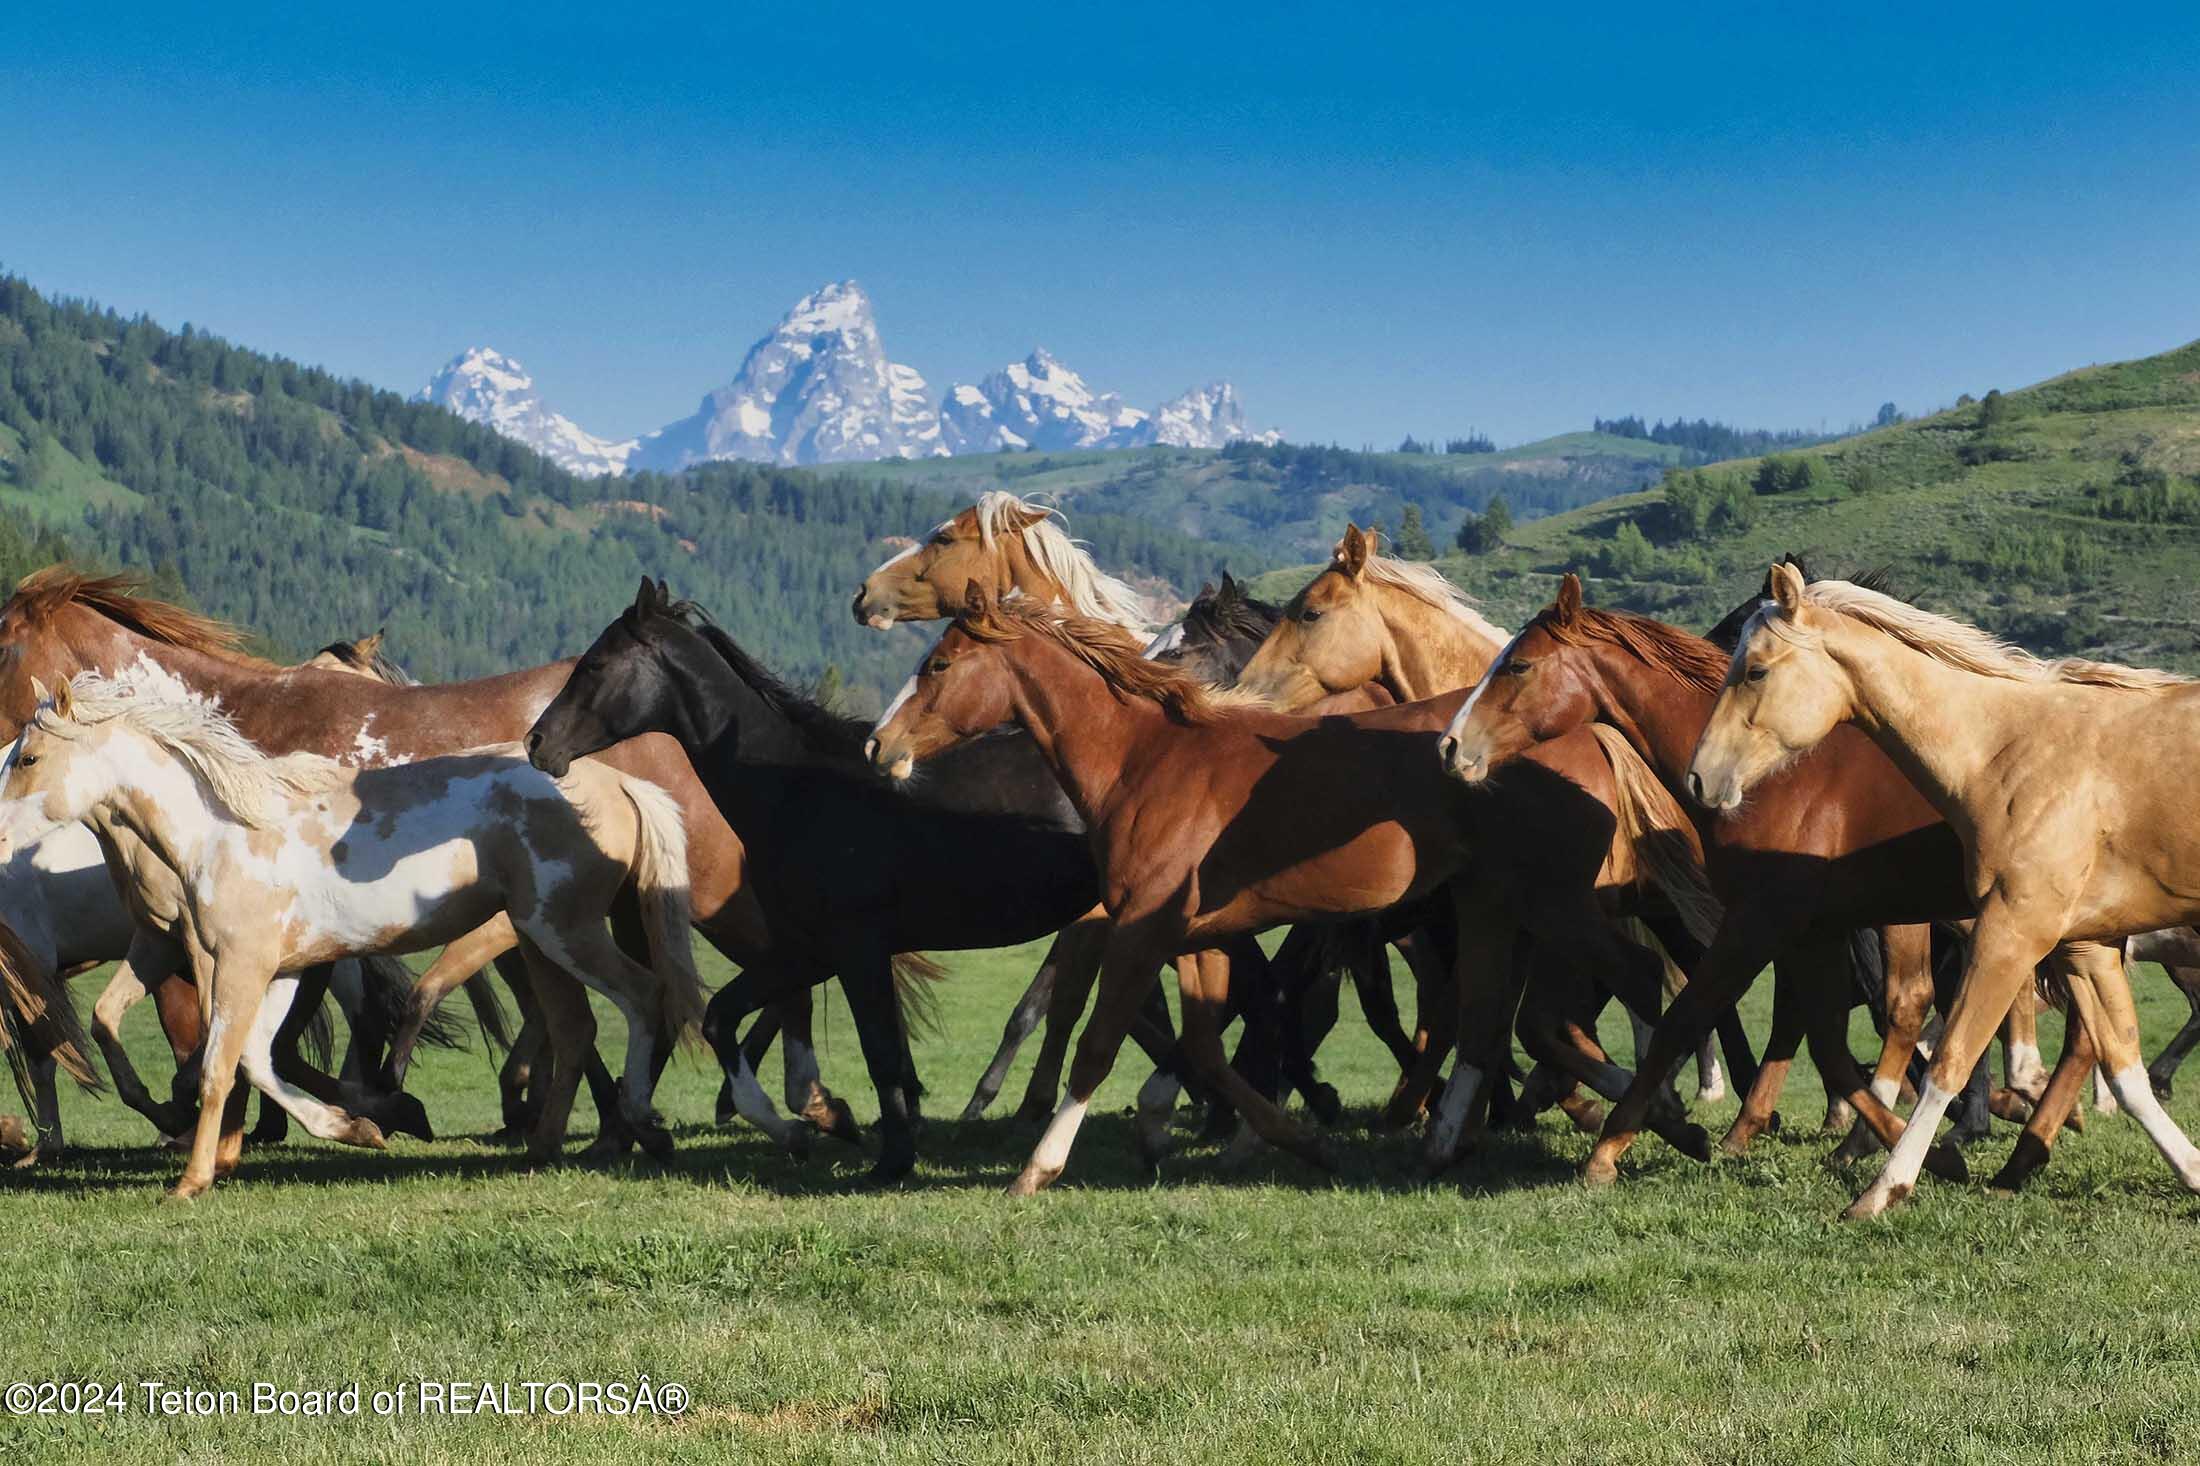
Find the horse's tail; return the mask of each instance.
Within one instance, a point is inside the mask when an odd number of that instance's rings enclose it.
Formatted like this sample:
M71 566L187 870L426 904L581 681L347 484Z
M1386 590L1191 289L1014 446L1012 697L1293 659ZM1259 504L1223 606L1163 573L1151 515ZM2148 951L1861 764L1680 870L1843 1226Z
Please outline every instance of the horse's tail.
M325 1072L329 1070L334 1051L335 1031L331 1010L334 1005L331 994L324 992L319 1002L315 1005L299 1038L299 1055L310 1065Z
M1703 850L1694 823L1621 732L1601 723L1589 725L1605 753L1614 777L1618 847L1632 855L1642 874L1662 889L1691 935L1707 944L1715 933L1723 913L1705 874Z
M934 985L944 980L947 972L935 962L921 953L899 953L892 958L891 968L897 1003L906 1031L913 1035L936 1032L940 1025L937 996L932 990Z
M704 1009L703 983L693 961L691 931L692 918L686 833L681 808L669 793L656 784L620 773L619 784L636 813L638 833L632 870L651 956L651 965L658 978L661 1023L676 1038L698 1037Z
M512 1049L513 1039L509 1016L495 990L494 984L484 979L463 984L486 1044L498 1051L507 1053Z
M414 973L400 959L384 954L360 958L363 1000L382 1022L385 1032L396 1033L412 1015L417 991ZM420 1021L419 1042L445 1049L458 1050L467 1047L462 1026L437 1007L424 1014Z
M82 1088L97 1093L102 1087L101 1077L88 1058L93 1047L81 1024L62 976L32 954L9 923L0 919L0 1043L28 1114L37 1114L27 1050L27 1030L42 1019L48 1020L57 1041L52 1052L56 1060Z

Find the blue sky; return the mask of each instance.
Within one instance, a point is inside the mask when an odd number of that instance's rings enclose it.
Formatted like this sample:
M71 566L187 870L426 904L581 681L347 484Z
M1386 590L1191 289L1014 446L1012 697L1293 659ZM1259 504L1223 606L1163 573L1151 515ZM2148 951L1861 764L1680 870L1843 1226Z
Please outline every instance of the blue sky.
M1255 417L1299 439L1379 443L1476 426L1516 442L1621 412L1708 414L1755 426L1842 426L1891 398L1911 409L2200 336L2200 7L1869 7L1845 16L1768 6L1624 7L1016 6L321 6L70 6L12 19L0 94L0 262L43 288L95 298L409 391L462 346L490 343L525 361L551 404L600 434L642 432L686 413L799 294L848 275L872 291L888 350L943 389L1045 345L1091 380L1144 406L1202 379L1235 379Z

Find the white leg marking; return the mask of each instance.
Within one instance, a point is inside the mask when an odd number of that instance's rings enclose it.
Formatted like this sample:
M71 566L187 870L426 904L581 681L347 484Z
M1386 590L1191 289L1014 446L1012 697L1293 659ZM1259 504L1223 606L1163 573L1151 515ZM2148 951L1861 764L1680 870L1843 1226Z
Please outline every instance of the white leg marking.
M1483 1076L1480 1068L1462 1061L1456 1063L1439 1103L1436 1120L1430 1129L1425 1148L1426 1161L1433 1167L1447 1165L1455 1155Z
M1875 1076L1870 1082L1869 1087L1871 1094L1881 1104L1891 1109L1899 1100L1900 1084L1898 1079Z
M807 1108L815 1085L819 1083L821 1074L814 1052L807 1043L783 1034L782 1041L785 1093L788 1109L799 1112Z
M2117 1094L2104 1068L2096 1066L2093 1075L2093 1108L2096 1113L2105 1115L2118 1113L2120 1107L2117 1101Z
M2009 1087L2034 1094L2044 1089L2048 1076L2039 1050L2035 1044L2023 1042L2013 1042L2007 1045L2006 1078Z
M735 1061L725 1069L731 1086L736 1109L740 1116L764 1132L783 1148L790 1146L791 1124L775 1110L768 1096L756 1079L744 1053L736 1043L733 1047Z
M2143 1065L2134 1063L2110 1077L2115 1095L2139 1122L2160 1152L2190 1190L2200 1191L2200 1152L2162 1108L2154 1095Z
M1942 1090L1928 1077L1925 1088L1885 1166L1855 1205L1865 1214L1875 1214L1894 1202L1896 1189L1913 1186L1924 1159L1934 1142L1938 1125L1954 1096L1953 1092Z
M1716 1051L1714 1037L1707 1035L1698 1047L1697 1060L1699 1084L1697 1098L1699 1103L1714 1103L1726 1098L1726 1086L1723 1072ZM1638 1055L1646 1051L1638 1048Z
M1157 1069L1142 1086L1137 1097L1137 1125L1141 1146L1147 1156L1158 1156L1170 1147L1169 1125L1181 1090L1181 1082L1168 1071Z
M1042 1136L1029 1161L1029 1167L1048 1174L1058 1173L1064 1168L1072 1146L1090 1103L1066 1096Z

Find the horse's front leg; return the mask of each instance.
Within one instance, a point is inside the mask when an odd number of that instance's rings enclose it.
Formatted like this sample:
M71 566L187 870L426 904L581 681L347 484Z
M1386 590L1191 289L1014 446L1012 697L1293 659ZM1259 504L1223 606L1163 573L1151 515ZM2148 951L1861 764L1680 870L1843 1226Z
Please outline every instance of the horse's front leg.
M1008 1189L1010 1195L1031 1195L1053 1183L1061 1175L1094 1093L1106 1077L1141 1006L1159 963L1169 956L1167 935L1156 935L1159 924L1150 919L1143 922L1117 922L1109 930L1101 962L1098 998L1079 1038L1065 1096L1020 1174Z
M798 1159L808 1154L810 1127L781 1116L758 1080L738 1026L793 982L809 983L808 975L789 976L775 969L754 965L747 967L711 997L706 1006L702 1033L721 1063L738 1115L764 1132L782 1149Z
M183 1069L199 1042L198 994L181 971L184 958L180 947L165 936L139 931L93 1008L92 1034L106 1061L120 1101L146 1118L164 1138L181 1136L191 1128L193 1111L189 1103L155 1101L140 1078L122 1042L121 1025L127 1010L155 990L161 990L163 1027ZM185 1004L169 1000L171 992L188 1000Z
M186 1167L170 1195L188 1200L206 1191L218 1177L234 1171L243 1145L242 1115L229 1105L238 1070L252 1037L267 987L275 975L274 964L259 953L248 951L216 952L196 965L206 1037L201 1058L198 1119Z
M879 1098L881 1153L865 1180L872 1185L888 1185L902 1180L914 1167L916 1159L913 1118L909 1107L910 1063L889 952L857 952L844 959L839 970L869 1075Z

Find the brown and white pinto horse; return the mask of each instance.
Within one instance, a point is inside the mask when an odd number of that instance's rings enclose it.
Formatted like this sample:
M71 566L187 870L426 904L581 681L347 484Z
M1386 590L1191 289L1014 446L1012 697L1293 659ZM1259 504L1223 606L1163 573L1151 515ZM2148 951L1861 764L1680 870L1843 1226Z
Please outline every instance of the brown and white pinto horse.
M1319 1163L1315 1142L1228 1068L1219 1041L1229 977L1221 941L1278 924L1379 911L1448 887L1460 911L1461 961L1512 973L1511 933L1521 923L1588 966L1628 962L1601 942L1593 890L1611 850L1612 810L1565 770L1545 766L1476 797L1447 784L1429 753L1458 696L1344 717L1304 719L1269 712L1140 655L1119 629L1016 599L996 606L981 587L876 727L868 749L876 766L905 776L917 761L1013 720L1031 733L1086 823L1111 921L1097 1006L1080 1039L1066 1099L1012 1190L1028 1195L1059 1176L1094 1091L1109 1069L1156 965L1184 953L1200 954L1181 969L1186 1054L1265 1139ZM1475 1075L1458 1079L1433 1146L1447 1154L1476 1103ZM1573 747L1583 779L1610 779L1610 767L1592 738ZM1664 1134L1702 1152L1702 1131L1675 1122ZM1495 1044L1508 1043L1510 1012L1494 1021ZM1486 1039L1486 1024L1461 1027Z
M240 651L241 633L224 623L144 595L130 576L94 576L56 565L25 578L0 608L0 737L13 738L35 710L34 679L56 687L87 669L112 675L132 667L156 669L196 695L215 699L248 739L271 753L313 752L365 769L520 738L569 677L574 659L459 683L396 687L338 671L282 667ZM697 927L727 956L744 966L770 963L770 933L752 896L743 891L744 852L672 738L649 734L604 752L602 761L666 790L683 811L691 900ZM797 1109L823 1129L846 1128L845 1108L817 1085L806 1000L791 1004L783 1019L790 1090L803 1089ZM164 1025L190 1022L198 1003L186 982L171 990L172 970L136 974L159 997ZM643 944L631 912L615 921L624 949L639 953ZM597 1072L599 1109L608 1094ZM606 1113L605 1126L617 1127L615 1107ZM603 1149L622 1142L609 1134Z

